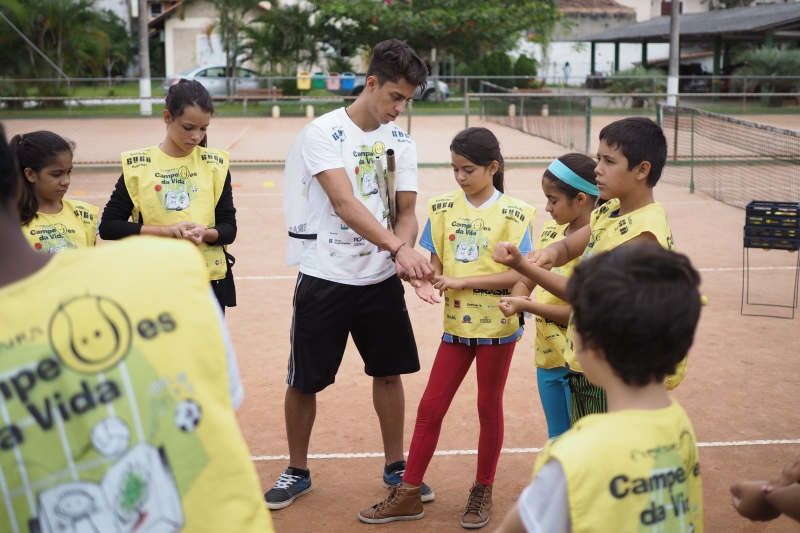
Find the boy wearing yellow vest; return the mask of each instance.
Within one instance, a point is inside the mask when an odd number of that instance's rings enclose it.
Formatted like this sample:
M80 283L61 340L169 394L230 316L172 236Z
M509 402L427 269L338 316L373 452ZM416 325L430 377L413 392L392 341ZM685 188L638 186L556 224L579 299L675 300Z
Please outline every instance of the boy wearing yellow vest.
M692 424L682 407L667 394L664 385L667 376L673 374L692 344L700 312L699 275L686 256L670 252L651 242L625 246L579 264L569 281L567 296L573 307L576 352L586 378L607 392L608 413L587 415L564 434L549 441L537 458L533 479L498 531L505 533L514 532L582 533L647 531L703 533L703 503L698 448Z
M599 197L608 201L593 212L588 226L541 250L534 250L526 261L513 245L504 244L495 248L494 259L519 271L558 298L565 299L568 278L550 272L550 268L562 266L579 257L582 261L622 245L644 242L654 242L669 250L675 251L674 241L664 208L654 199L653 189L659 180L666 161L667 149L666 139L660 127L649 118L631 117L610 124L601 130L596 172ZM571 405L570 413L572 424L586 414L606 412L605 393L586 379L573 349L574 326L570 325L564 357L570 370ZM686 361L682 361L666 383L667 390L673 390L686 374Z
M207 274L200 255L191 245L149 238L55 255L34 252L19 230L19 214L14 203L19 177L0 125L0 263L0 479L5 505L0 506L0 531L86 531L101 532L146 531L208 533L227 531L257 533L272 532L271 520L261 501L259 480L232 409L242 401L243 393L235 359L220 311L207 284Z

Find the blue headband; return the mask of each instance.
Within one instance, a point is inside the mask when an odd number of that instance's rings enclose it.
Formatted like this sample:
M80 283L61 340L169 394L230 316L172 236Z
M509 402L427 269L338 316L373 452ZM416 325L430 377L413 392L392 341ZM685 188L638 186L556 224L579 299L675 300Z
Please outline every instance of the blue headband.
M560 180L584 193L594 196L599 196L599 191L597 186L583 179L561 161L556 158L547 169Z

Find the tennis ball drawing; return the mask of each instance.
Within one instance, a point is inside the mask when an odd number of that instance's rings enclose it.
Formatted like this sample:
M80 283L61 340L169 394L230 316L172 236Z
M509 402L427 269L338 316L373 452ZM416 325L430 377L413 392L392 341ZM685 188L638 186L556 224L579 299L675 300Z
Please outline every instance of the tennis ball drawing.
M113 416L104 419L95 424L91 432L90 439L93 447L97 452L106 457L115 457L120 455L127 450L131 437L130 429L122 419Z
M103 371L113 366L127 354L132 338L130 323L125 313L119 305L108 298L97 296L85 296L73 299L59 306L50 321L49 334L53 350L67 367L78 372L91 373Z

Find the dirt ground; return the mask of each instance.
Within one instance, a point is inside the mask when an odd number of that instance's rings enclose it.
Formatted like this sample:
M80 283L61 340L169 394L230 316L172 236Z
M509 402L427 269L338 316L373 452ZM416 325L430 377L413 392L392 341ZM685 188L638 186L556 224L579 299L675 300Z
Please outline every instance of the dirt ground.
M674 393L693 421L700 442L714 444L701 448L706 532L796 532L799 526L785 518L766 524L748 523L732 510L728 486L736 480L769 478L800 453L800 334L800 316L793 320L741 316L743 211L664 182L656 188L656 197L665 206L679 251L688 254L703 276L702 292L709 297L690 356L688 376ZM388 492L381 486L382 447L377 418L371 404L371 379L365 376L360 358L350 343L335 384L318 395L318 413L309 453L332 454L336 457L310 459L315 491L272 515L278 533L317 531L345 532L378 528L384 531L461 531L459 521L474 474L479 425L476 408L476 382L473 369L465 380L445 420L438 450L449 454L435 456L425 478L436 494L435 501L425 506L426 516L419 522L371 526L358 522L356 512L384 498ZM285 269L284 252L287 238L283 227L281 188L282 170L232 168L239 234L230 251L237 259L235 270L239 306L228 310L229 327L237 351L246 392L245 402L237 414L265 491L287 465L283 407L295 269ZM505 450L500 459L494 494L494 512L488 531L497 526L530 479L535 453L519 449L539 448L546 441L546 426L537 391L534 370L533 333L527 333L517 347L505 394ZM405 292L420 352L422 371L404 378L406 396L405 445L408 449L416 411L441 335L442 308L420 302L411 290ZM751 300L791 303L796 256L787 252L751 250ZM540 185L543 166L512 168L507 173L507 192L537 206L536 232L548 218ZM70 195L103 207L119 170L75 170ZM419 177L418 219L423 226L427 199L454 188L452 174L446 168L422 168ZM346 458L341 455L367 453L379 456ZM763 440L786 440L790 443L762 444Z

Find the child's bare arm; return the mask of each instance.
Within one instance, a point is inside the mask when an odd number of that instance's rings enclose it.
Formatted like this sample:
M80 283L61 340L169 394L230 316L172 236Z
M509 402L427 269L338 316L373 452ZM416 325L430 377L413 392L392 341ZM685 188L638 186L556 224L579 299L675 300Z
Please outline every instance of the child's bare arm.
M799 522L800 522L800 485L795 484L790 486L778 488L766 495L766 500L776 511L785 515Z
M576 258L581 256L590 241L591 231L589 224L579 229L564 239L549 245L545 249L534 250L531 254L530 259L538 266L548 270L554 267L562 266Z
M434 287L441 292L448 289L463 290L468 288L473 289L479 289L492 290L507 289L514 286L520 279L521 275L514 270L510 270L505 272L476 276L458 277L446 276L437 274L434 279Z
M793 463L789 465L779 474L769 481L764 484L763 490L768 493L776 489L776 488L785 487L800 482L800 456L798 456Z
M431 281L424 279L413 280L412 284L418 297L424 301L430 304L440 303L441 302L436 296L436 292ZM436 273L440 274L443 268L441 262L436 254L431 253L431 263L434 267Z
M529 297L532 293L536 286L535 282L523 276L514 286L512 289L511 294L512 297L522 296L525 297Z
M572 307L568 305L559 305L545 304L537 302L530 302L534 304L529 312L540 317L565 325L569 323Z
M499 242L495 248L493 259L497 262L505 265L516 271L523 276L533 281L558 298L565 300L568 278L551 272L532 263L524 258L519 250L515 245L505 242Z

